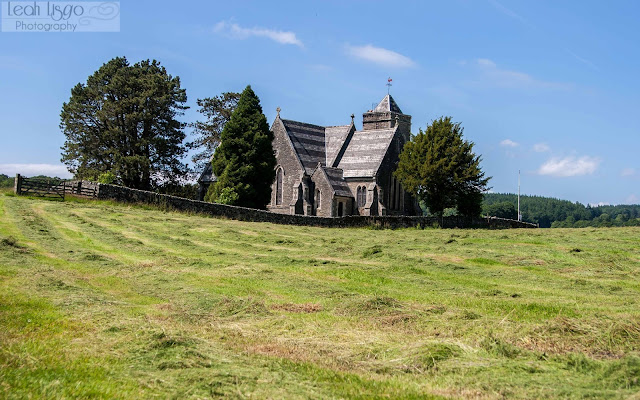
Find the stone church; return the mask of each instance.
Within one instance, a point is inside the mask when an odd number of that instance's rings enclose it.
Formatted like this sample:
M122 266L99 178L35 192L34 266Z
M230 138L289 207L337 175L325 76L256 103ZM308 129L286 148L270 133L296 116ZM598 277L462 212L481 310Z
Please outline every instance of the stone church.
M351 215L415 215L420 211L414 198L404 191L392 174L396 168L401 150L410 137L411 125L411 116L404 114L391 96L387 94L375 108L363 113L363 130L356 130L353 114L349 125L325 127L281 118L280 109L271 129L275 135L273 145L277 161L275 179L272 185L272 198L267 207L270 212L336 217Z

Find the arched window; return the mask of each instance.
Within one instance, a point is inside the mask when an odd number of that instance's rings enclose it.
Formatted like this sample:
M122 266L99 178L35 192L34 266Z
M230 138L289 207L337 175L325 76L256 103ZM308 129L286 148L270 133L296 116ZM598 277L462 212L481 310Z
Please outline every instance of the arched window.
M366 203L366 187L364 186L362 186L358 188L358 192L357 203L358 207L364 207Z
M283 194L283 170L284 169L280 168L277 170L276 179L276 205L280 205L282 204Z
M358 207L360 207L361 195L361 188L359 185L357 188L356 205Z
M321 191L318 189L316 189L316 209L320 209L321 207Z
M396 203L395 201L396 197L396 181L394 177L392 177L391 180L390 200L389 203L390 209L395 209Z

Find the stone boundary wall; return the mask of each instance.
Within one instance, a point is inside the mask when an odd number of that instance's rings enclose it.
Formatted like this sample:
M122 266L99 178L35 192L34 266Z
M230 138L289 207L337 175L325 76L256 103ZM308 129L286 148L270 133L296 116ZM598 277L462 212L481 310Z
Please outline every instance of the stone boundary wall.
M413 216L347 216L339 218L296 215L280 214L262 210L219 204L187 199L148 191L133 189L115 185L103 184L87 181L73 181L77 191L82 192L84 188L96 192L96 199L107 200L112 200L125 203L138 203L155 205L170 210L191 212L243 221L322 227L356 227L399 228L440 226L444 228L494 228L498 229L513 228L538 228L535 224L493 217L473 219L470 224L468 220L458 217L445 217L441 220L435 217Z

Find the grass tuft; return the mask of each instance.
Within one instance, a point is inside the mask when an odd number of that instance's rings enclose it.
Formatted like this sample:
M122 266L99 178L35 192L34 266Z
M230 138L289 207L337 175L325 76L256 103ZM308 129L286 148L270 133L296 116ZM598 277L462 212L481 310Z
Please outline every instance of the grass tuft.
M362 256L363 258L367 258L371 257L375 255L381 255L382 251L382 247L378 245L376 245L368 248L362 252Z
M14 247L19 248L18 242L16 238L12 236L10 236L0 240L0 244L6 246Z
M509 343L504 340L497 337L492 332L482 340L480 344L482 348L490 354L508 358L514 358L518 356L521 352L521 350Z
M269 310L265 305L264 301L249 297L245 298L233 297L224 297L216 303L211 311L215 315L222 317L260 316L269 315Z
M437 368L439 364L452 358L458 357L463 353L460 347L456 345L445 343L433 343L424 346L418 349L412 358L410 363L404 366L404 372L411 373L422 373Z

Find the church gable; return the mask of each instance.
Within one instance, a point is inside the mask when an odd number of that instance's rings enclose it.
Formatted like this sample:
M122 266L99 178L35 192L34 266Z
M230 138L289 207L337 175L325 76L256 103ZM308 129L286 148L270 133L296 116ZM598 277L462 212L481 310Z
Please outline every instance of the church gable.
M276 155L277 164L276 169L275 179L272 185L272 198L268 209L275 212L290 213L290 203L295 200L293 187L299 183L302 176L305 170L294 148L294 146L282 122L278 115L271 128L274 135L273 147Z
M315 188L314 198L316 215L323 216L338 216L338 203L342 203L342 207L343 215L352 213L353 196L349 187L342 176L342 169L334 168L318 165L311 178Z
M336 196L347 197L354 197L349 187L343 178L343 172L340 168L320 167L320 168L326 177L328 181L331 186L333 191Z

